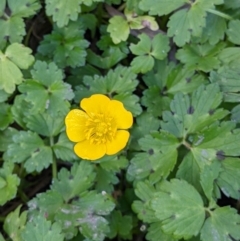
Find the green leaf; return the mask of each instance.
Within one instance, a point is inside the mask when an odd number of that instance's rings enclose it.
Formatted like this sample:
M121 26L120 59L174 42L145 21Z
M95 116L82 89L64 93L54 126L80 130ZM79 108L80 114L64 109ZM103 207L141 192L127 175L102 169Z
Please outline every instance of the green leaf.
M17 130L13 128L9 127L3 131L0 131L0 152L5 152L10 144L12 143L12 138L17 132Z
M3 225L4 230L9 236L13 241L23 241L21 237L21 234L25 227L25 225L27 218L27 212L25 211L20 214L20 210L21 206L17 206L19 207L17 208L7 216L4 222L4 227Z
M128 22L121 16L114 16L109 20L109 24L107 28L108 33L109 32L113 42L116 44L120 43L122 41L126 41L129 35L130 31L128 24ZM119 34L120 33L122 34Z
M42 139L35 133L28 131L27 132L23 131L19 131L16 135L13 136L13 143L9 145L8 149L5 154L5 159L10 160L15 163L24 163L24 167L25 167L27 172L30 173L35 171L39 172L48 167L52 162L52 151L50 147L46 146L45 145Z
M133 92L138 84L138 80L136 79L137 75L132 72L131 68L124 67L119 65L120 66L116 67L113 71L112 69L108 71L107 75L103 77L101 76L95 75L94 77L86 76L84 79L84 83L89 89L93 93L100 93L109 95L116 94Z
M145 34L142 34L137 37L140 39L138 43L136 44L130 44L130 47L129 47L132 53L136 55L141 55L139 56L143 55L148 54L151 52L151 40L149 36Z
M7 14L5 11L5 15L3 15L3 11L5 6L6 1L5 0L0 2L0 30L1 28L0 37L0 45L4 46L8 41L11 43L17 42L21 42L26 32L25 31L25 25L23 19L24 18L34 15L41 6L38 1L34 0L23 0L19 1L9 0L7 2L7 6L9 10Z
M6 101L9 96L9 94L5 92L5 91L1 89L0 92L0 103Z
M0 231L0 241L5 241L5 240L2 235Z
M112 239L113 238L117 236L121 237L124 239L131 239L132 237L132 236L131 232L133 227L132 222L132 217L128 215L123 216L121 212L119 211L113 211L109 219L110 227L110 232L108 235L108 237Z
M219 54L219 58L221 62L227 66L227 65L232 68L238 68L240 64L240 48L238 47L226 47L228 48L224 48Z
M20 181L20 180L16 174L12 174L14 167L14 165L10 162L4 162L3 166L0 169L0 177L2 181L2 186L0 189L0 205L3 205L8 201L14 198L15 198L17 191L17 186L19 185Z
M133 157L130 161L130 164L127 170L127 179L130 181L137 180L141 180L146 178L150 175L152 168L151 164L149 161L149 155L146 153L139 153Z
M95 180L95 172L93 171L93 167L90 163L83 161L81 161L79 165L75 164L71 169L71 172L64 168L60 171L58 175L58 179L54 181L51 187L52 190L56 191L61 194L63 199L67 202L72 198L79 195L83 192L85 191L93 185L93 181Z
M60 67L63 68L68 66L73 67L84 66L87 53L85 49L89 46L89 42L84 38L83 33L84 35L83 25L80 18L77 22L70 22L70 24L62 28L58 28L55 26L51 34L45 35L43 40L37 50L44 56L48 57L48 59L53 59L56 64Z
M201 45L200 44L196 44L186 45L181 49L177 51L176 58L178 59L183 63L189 68L194 68L192 69L200 70L205 72L209 72L213 69L219 68L220 62L217 57L217 54L223 49L225 45L224 43L220 43L217 45L212 45L208 43L206 43Z
M175 239L170 235L164 233L161 228L161 222L154 222L156 223L151 223L147 231L148 231L146 237L147 240L152 241L157 241L161 240L168 241L178 241Z
M199 150L199 152L202 152L202 156L203 158L205 154L206 155L208 151L212 153L213 157L215 155L220 160L225 156L232 156L232 157L240 155L240 151L238 147L240 143L240 129L234 129L235 125L233 122L229 121L230 122L223 122L220 124L217 122L213 124L208 128L205 128L199 136L199 139L194 140L194 141L193 145L196 147L192 148L193 153L195 150ZM213 150L210 149L215 149L215 154ZM201 151L201 149L204 149L204 151Z
M240 105L238 105L234 107L231 112L231 120L236 123L239 123L240 121Z
M221 163L217 161L213 161L210 165L205 165L201 173L200 174L200 179L201 185L205 194L209 201L212 197L213 196L214 184L219 175L221 168Z
M28 202L28 206L31 211L30 215L32 216L36 215L37 217L39 214L40 213L47 213L49 219L53 219L57 212L59 212L59 209L64 205L64 201L61 195L61 194L56 191L51 190L47 190L47 191L36 195L38 196ZM41 212L38 211L41 210Z
M56 223L56 222L52 224L51 222L46 220L47 219L40 215L29 221L27 222L26 227L23 231L22 233L22 237L24 241L33 241L31 240L40 241L62 241L64 240L64 236L58 223Z
M139 219L144 221L148 223L157 222L158 220L155 216L154 210L152 209L150 205L150 201L153 199L155 191L154 187L150 183L146 181L147 182L137 182L137 184L135 190L136 195L143 201L139 201L139 200L133 202L132 207L133 211L136 213L137 213Z
M222 157L225 159L220 163L222 164L222 168L219 176L216 183L221 190L226 196L231 197L235 199L239 199L240 197L240 192L239 194L240 187L240 183L237 181L235 180L239 180L240 174L240 159L236 158L226 157Z
M15 43L8 46L8 47L5 52L5 56L17 66L22 69L26 69L33 63L34 59L34 58L31 54L32 50L20 44Z
M205 209L201 197L194 187L189 184L184 180L172 179L171 182L166 181L162 182L160 187L160 191L156 193L152 202L152 207L156 214L156 216L162 223L162 230L167 234L171 234L178 239L182 238L187 239L198 234L203 224L205 216Z
M221 119L227 115L229 112L222 109L215 110L220 104L222 100L222 94L219 90L219 86L215 84L211 84L206 86L202 85L195 91L193 92L191 100L188 95L184 95L181 93L177 93L171 103L170 107L172 112L168 111L163 112L163 121L161 125L163 129L171 133L177 137L185 137L189 133L195 132L211 124L217 120Z
M153 70L152 69L154 65L154 58L152 56L148 55L142 55L144 56L139 56L135 57L131 63L131 66L134 73L143 73L143 74L151 70Z
M32 51L28 48L23 46L22 44L15 43L13 44L8 46L4 55L0 50L0 74L2 78L1 77L0 84L0 89L4 89L7 93L12 94L15 89L15 85L19 84L22 82L23 78L22 72L21 72L20 68L25 69L26 69L31 65L34 60L34 56L30 55Z
M1 16L4 12L6 4L6 0L2 0L0 3L0 14Z
M73 143L69 141L68 137L67 137L65 132L62 132L59 136L58 141L54 144L52 148L57 158L63 160L63 161L67 161L71 162L78 159L78 158L75 154L73 150L74 143L73 145Z
M75 203L79 208L80 210L84 210L84 215L83 217L78 219L77 222L80 225L81 233L87 238L94 241L103 241L108 232L110 231L108 223L106 219L98 215L109 215L112 210L114 209L115 205L113 201L112 200L111 196L105 193L100 194L96 194L94 191L86 193L80 200Z
M49 64L45 62L37 61L34 66L34 68L31 72L33 80L28 80L23 83L18 87L21 93L25 94L25 100L33 105L31 109L33 113L37 113L45 111L53 117L59 116L59 114L65 115L69 110L70 105L68 101L72 99L74 95L70 85L63 82L63 75L61 70L53 62Z
M32 110L31 112L32 105L28 102L25 101L25 96L23 95L17 95L14 100L14 103L11 109L13 117L17 124L23 128L24 129L26 129L26 125L25 118L26 116L30 116L32 114Z
M195 188L198 192L202 193L202 188L200 184L200 168L197 161L196 162L195 158L191 152L190 151L187 155L186 154L178 167L178 169L176 175L177 178L182 179L186 181L190 184L195 187ZM207 168L206 166L206 170L208 170Z
M9 124L11 124L13 122L13 118L11 112L11 106L7 104L3 103L0 103L0 130L3 130L7 128Z
M157 34L153 39L152 42L149 36L145 34L142 34L138 36L140 40L136 45L132 44L130 46L132 53L139 56L135 57L131 63L133 71L137 73L142 72L140 73L145 73L152 69L154 65L154 58L161 60L165 58L167 54L170 49L169 45L169 41L168 37L161 34Z
M151 114L148 112L143 112L141 115L136 118L136 125L134 125L131 131L132 139L130 144L130 148L136 150L140 150L140 147L138 143L138 140L143 136L159 129L160 125L160 121ZM145 124L148 123L148 125Z
M217 72L211 72L210 78L211 82L216 83L218 83L223 93L225 103L226 102L239 102L239 97L240 97L239 93L240 89L239 76L240 73L239 68L233 67L235 68L224 66L220 68L219 68Z
M174 168L176 164L178 155L176 148L170 147L164 150L160 151L157 155L153 154L149 159L151 163L152 167L151 174L149 178L152 183L157 183L160 179L164 179L167 178L170 173Z
M73 203L75 204L81 209L79 210L84 210L86 214L101 215L109 215L112 210L114 209L115 205L115 203L114 203L111 195L106 193L107 192L97 193L95 192L97 191L87 191L89 192L85 192L79 200ZM97 227L92 227L95 228Z
M231 20L229 23L228 28L226 32L229 40L230 41L235 44L240 45L240 33L239 35L240 29L240 20Z
M160 61L155 64L154 70L148 73L144 76L144 80L145 84L149 87L143 93L142 104L147 107L147 111L151 113L154 116L161 116L163 111L169 110L170 102L174 94L181 92L185 94L193 92L197 88L207 80L203 76L198 74L194 74L194 71L188 68L185 68L181 65L176 65L172 63L167 63L167 61Z
M127 57L126 53L122 52L118 47L114 47L110 46L104 53L102 56L100 56L96 54L90 49L87 50L87 61L91 64L99 68L104 69L109 69L118 63L125 58Z
M206 25L203 30L203 34L202 38L205 42L206 40L212 45L218 44L219 40L223 40L225 36L225 32L227 28L226 20L222 17L218 16L215 14L208 14L207 17L206 21Z
M64 126L64 121L65 115L61 114L55 115L54 117L48 114L44 113L36 113L38 114L30 115L25 117L26 126L32 131L38 133L38 134L43 136L52 137L57 135L63 130Z
M98 191L102 192L106 192L110 193L114 191L114 186L112 185L115 185L120 182L119 181L119 180L114 172L110 172L100 167L99 166L96 170L96 184L95 189Z
M240 2L237 0L233 0L231 1L226 1L224 4L225 7L228 8L233 8L231 9L239 8L240 6Z
M24 36L26 34L25 29L25 25L23 19L16 16L13 16L8 19L9 20L0 19L0 25L2 32L1 30L0 37L0 44L1 48L5 47L8 41L11 43L21 43Z
M210 217L207 218L201 231L201 239L205 241L216 241L214 240L222 241L226 241L239 240L240 238L240 217L235 209L228 207L220 207L222 208L218 208L212 212L210 212Z
M78 16L78 15L81 11L81 6L82 0L76 0L78 1L72 0L70 2L67 0L47 0L46 3L46 14L53 17L53 21L57 23L58 27L61 28L68 24L70 20L75 21L77 20Z
M17 1L17 2L13 0L8 0L8 5L11 10L11 16L16 16L23 17L25 18L35 14L39 9L41 6L37 0L25 0Z
M170 2L163 0L141 0L139 6L142 10L147 11L149 11L149 14L152 15L160 15L158 16L166 15L177 9L182 6L189 1L185 0L173 0Z
M99 163L102 168L107 171L120 172L120 169L126 168L128 165L128 161L125 156L120 156L116 155L114 156L107 156L107 155L105 156L99 160Z
M0 178L0 189L1 189L7 185L6 181L1 177Z
M175 13L171 15L170 19L167 25L169 27L168 30L168 35L169 37L173 37L174 42L180 47L184 45L189 42L190 42L191 36L200 37L202 33L203 29L206 25L206 22L207 10L213 8L215 4L221 4L223 0L216 0L209 2L210 1L200 0L193 4L188 2L189 4L189 8L185 8L175 12ZM183 5L183 3L187 1L181 1L180 3L176 8L180 7L180 4ZM165 4L169 4L165 1L164 0Z
M155 35L152 41L152 46L151 55L155 58L159 60L161 60L165 59L170 49L169 42L169 38L165 35L158 33L160 34Z
M130 111L133 115L134 116L140 115L142 112L142 107L141 107L139 102L139 98L138 96L131 93L124 92L126 93L123 93L115 95L113 99L120 101L123 103L125 108Z
M141 149L147 152L148 156L143 155L142 153L136 155L137 160L140 157L144 159L141 162L145 160L150 163L151 170L151 175L149 176L150 182L154 183L158 182L161 178L165 179L173 169L176 163L177 159L177 148L179 144L177 139L173 136L172 136L167 133L162 133L157 137L159 138L154 138L148 135L140 139L139 143L142 148ZM150 169L141 168L144 169L144 173ZM136 169L139 175L141 169ZM135 178L138 177L137 173L135 173ZM131 171L131 165L129 170Z

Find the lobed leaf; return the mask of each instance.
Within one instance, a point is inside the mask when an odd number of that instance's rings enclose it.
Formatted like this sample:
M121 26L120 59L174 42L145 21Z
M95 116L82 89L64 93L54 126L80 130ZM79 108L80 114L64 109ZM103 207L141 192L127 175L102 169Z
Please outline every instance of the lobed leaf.
M156 216L162 223L162 229L166 234L170 234L177 238L189 238L198 234L204 222L205 215L205 211L201 197L194 187L189 184L184 180L172 179L171 182L166 181L161 184L159 193L157 191L152 202L152 207L156 214Z
M227 241L238 240L240 237L240 226L239 228L240 218L238 214L237 216L236 210L229 207L221 207L214 210L214 211L210 213L210 217L207 218L201 231L201 239L205 241L212 241L216 240L221 241Z
M12 162L4 162L3 166L0 169L0 205L3 205L13 198L15 198L17 192L17 188L20 183L20 181L19 177L15 174L13 174L13 172L14 166Z
M6 92L10 94L14 92L15 88L15 84L16 85L21 83L23 79L23 75L20 69L20 68L25 69L29 67L33 62L34 58L31 54L32 51L28 48L22 45L23 44L14 43L10 45L9 45L6 50L4 55L0 50L0 74L1 78L0 83L0 89L2 89ZM16 53L17 55L14 54Z
M29 221L27 222L26 227L23 231L21 236L24 241L33 241L31 240L40 241L63 241L64 239L64 235L63 235L59 224L55 223L57 222L51 223L52 222L46 220L46 218L40 215Z
M5 153L4 157L6 160L10 160L15 163L24 163L24 167L25 167L27 172L30 173L35 171L39 172L48 167L52 162L52 151L50 147L45 145L43 141L36 133L29 131L19 131L18 133L13 136L13 141L9 146L6 152Z

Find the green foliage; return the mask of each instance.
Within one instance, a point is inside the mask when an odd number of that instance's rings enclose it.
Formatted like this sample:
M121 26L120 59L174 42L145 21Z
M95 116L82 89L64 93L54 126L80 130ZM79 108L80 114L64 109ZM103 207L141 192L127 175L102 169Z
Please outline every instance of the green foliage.
M23 39L23 38L26 33L25 29L24 18L27 18L33 15L40 9L40 5L38 1L36 0L22 0L18 1L10 0L3 0L0 4L0 26L1 30L0 37L0 46L3 47L9 42L12 43L18 42L19 44Z
M237 215L235 210L229 207L221 207L223 208L218 208L212 212L211 211L210 216L206 221L201 232L201 237L203 240L210 241L216 240L216 238L220 241L225 240L229 241L234 239L237 240L240 238L239 225L239 215ZM214 233L211 231L214 230Z
M132 224L132 217L127 215L126 216L122 216L121 212L117 211L114 211L111 216L110 219L110 228L111 230L109 235L107 236L110 238L116 237L118 235L124 239L126 239L131 240L132 236L131 234Z
M3 167L0 168L0 205L2 205L16 196L17 188L20 182L20 180L17 176L16 174L13 174L13 170L14 166L11 162L7 163L4 163Z
M201 197L197 191L190 185L187 182L176 179L172 179L171 182L163 182L160 187L160 191L156 193L152 202L152 208L156 211L156 216L162 223L162 230L168 234L173 234L177 238L189 238L194 235L196 236L203 224L205 216L205 211Z
M36 216L32 221L27 223L26 227L23 232L22 235L23 240L29 241L35 239L33 240L40 241L48 241L46 240L55 241L63 241L64 239L64 237L62 233L61 234L61 229L59 225L55 223L52 224L51 222L46 220L46 218L42 216Z
M240 240L240 147L240 81L240 38L239 34L240 12L239 0L224 1L220 0L69 0L0 0L0 198L1 226L0 241L31 241L35 240L68 241L140 240L159 241L227 241ZM81 109L81 101L93 94L102 94L123 103L124 107L133 114L133 124L129 129L130 137L123 150L115 155L106 155L99 159L91 162L81 160L74 152L75 143L69 140L65 127L65 118L71 109Z
M126 41L128 38L131 29L142 29L146 27L147 27L154 31L158 30L158 25L154 18L150 16L137 16L135 12L131 12L126 8L124 12L125 16L117 16L119 15L112 17L109 21L109 25L107 29L114 43L117 44L121 42L122 41ZM121 35L119 35L119 32L121 32Z
M39 213L38 209L40 209L41 213L48 213L49 217L56 220L58 224L64 232L67 239L74 237L79 229L83 236L92 240L103 240L106 235L109 231L108 223L104 216L109 214L115 206L109 194L105 192L99 193L89 190L93 185L95 180L96 174L93 169L93 165L83 161L79 164L75 164L71 169L71 172L63 168L59 173L58 177L51 186L51 190L45 193L40 194L37 198L31 201L28 206L33 207L32 212L33 217L38 217Z
M65 114L69 109L69 104L68 100L71 100L74 96L72 91L71 86L63 82L63 74L61 70L57 67L55 63L51 63L47 64L46 62L36 61L31 72L32 78L26 81L19 86L19 91L27 96L24 99L32 105L32 109L33 113L37 113L45 111L48 115L51 114L54 118L60 114ZM36 116L33 116L29 118L36 118ZM52 117L46 116L47 119ZM58 108L59 105L62 108ZM46 129L42 131L47 131Z
M27 218L27 212L25 211L20 214L20 210L21 206L19 206L16 210L10 213L5 220L4 225L4 227L3 227L5 231L13 241L22 241L21 234L25 227L25 225Z
M53 0L55 1L50 0L46 0L46 14L53 17L53 21L57 23L58 27L61 28L65 26L69 23L69 20L75 21L78 19L78 15L81 10L81 5L84 4L88 6L92 5L94 1L95 2L101 2L104 0L76 0L78 1L71 0L70 2L66 0Z
M55 27L51 34L45 36L45 37L38 49L38 50L43 56L47 56L50 60L52 57L56 64L62 68L68 66L75 67L79 66L83 66L85 63L86 54L87 54L85 49L89 46L89 42L84 39L83 36L84 32L82 24L79 20L78 22L73 22L69 23L66 27L62 28Z
M14 92L15 88L15 84L16 85L21 83L23 79L23 75L20 69L26 69L33 63L34 59L34 58L31 54L32 51L28 48L22 45L17 43L12 43L14 44L9 45L4 53L0 51L0 73L1 77L0 82L0 89L2 89L8 93L10 94Z
M114 99L122 101L125 107L129 110L135 115L139 115L142 111L140 105L138 104L139 98L135 95L131 93L136 89L138 82L135 75L130 68L127 68L122 66L118 66L113 72L113 70L109 71L107 75L103 77L96 75L94 77L86 76L83 80L83 82L86 87L82 86L77 87L75 99L78 104L79 99L90 96L91 94L98 93L106 94Z
M28 131L29 132L21 131L16 134L12 137L13 142L9 146L5 156L5 159L17 163L24 163L24 166L28 172L38 171L39 172L48 167L52 162L52 151L50 147L45 145L43 141L36 133Z
M185 64L185 66L193 69L200 70L204 72L208 72L219 67L220 63L220 62L217 57L217 54L223 49L224 45L224 44L220 43L220 44L214 46L209 43L206 43L202 45L198 44L187 45L185 46L177 52L176 57L178 59L183 63Z
M165 36L161 34L156 35L151 42L150 37L145 34L143 34L139 36L140 41L135 45L133 44L130 45L130 48L133 54L137 55L139 56L135 57L131 63L132 68L135 73L145 73L152 69L154 65L154 59L162 60L166 57L169 50L170 50L169 43L169 39Z

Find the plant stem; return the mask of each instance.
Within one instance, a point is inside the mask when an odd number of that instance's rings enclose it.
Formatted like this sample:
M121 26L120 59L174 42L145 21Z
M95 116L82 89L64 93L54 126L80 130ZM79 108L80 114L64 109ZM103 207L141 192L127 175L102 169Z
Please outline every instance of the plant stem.
M191 146L187 141L183 140L182 144L188 149L190 150L191 148Z
M230 20L234 19L230 16L217 10L213 9L208 9L207 12L211 13L224 18Z
M56 178L57 176L57 163L56 158L54 152L53 154L52 169L52 174L53 178ZM52 136L50 138L50 146L53 147L54 145L54 140Z
M33 24L32 24L28 31L24 41L24 45L27 46L28 46L29 41L33 28Z
M18 191L18 193L21 199L24 203L26 203L30 200L29 199L25 193L19 188Z

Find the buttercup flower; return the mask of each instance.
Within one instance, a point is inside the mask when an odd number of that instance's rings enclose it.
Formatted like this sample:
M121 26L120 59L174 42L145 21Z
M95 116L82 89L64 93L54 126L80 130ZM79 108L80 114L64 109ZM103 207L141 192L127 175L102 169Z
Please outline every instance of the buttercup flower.
M99 94L94 94L89 98L85 98L81 101L80 106L83 110L75 109L71 110L65 118L66 130L67 135L70 140L78 143L74 146L74 150L77 155L83 159L94 160L101 158L106 154L111 155L115 154L124 148L126 145L130 135L126 129L131 128L133 121L132 113L126 110L121 102L116 100L110 100L107 96Z

